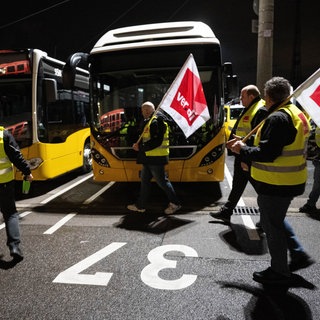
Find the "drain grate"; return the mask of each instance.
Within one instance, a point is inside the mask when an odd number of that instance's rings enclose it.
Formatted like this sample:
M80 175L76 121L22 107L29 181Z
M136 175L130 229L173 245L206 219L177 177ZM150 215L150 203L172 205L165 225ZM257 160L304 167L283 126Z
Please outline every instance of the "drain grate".
M234 208L233 213L236 215L250 215L254 216L255 215L259 215L259 208L255 207L239 206L238 206Z

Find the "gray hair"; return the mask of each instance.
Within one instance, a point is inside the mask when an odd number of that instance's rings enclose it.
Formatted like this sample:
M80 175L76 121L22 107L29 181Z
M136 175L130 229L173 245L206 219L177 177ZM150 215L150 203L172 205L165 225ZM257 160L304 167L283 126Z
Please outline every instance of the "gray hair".
M264 92L274 103L278 103L284 101L290 94L291 86L288 80L282 77L273 77L265 83Z

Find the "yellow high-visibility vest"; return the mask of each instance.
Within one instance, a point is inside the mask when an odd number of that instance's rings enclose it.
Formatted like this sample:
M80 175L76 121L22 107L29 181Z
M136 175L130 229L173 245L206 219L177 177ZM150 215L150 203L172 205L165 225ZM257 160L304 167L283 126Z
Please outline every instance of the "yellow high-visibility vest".
M5 183L13 180L14 178L13 164L11 162L8 158L5 152L4 145L4 127L0 127L0 183Z
M291 104L278 110L283 110L289 114L290 114L294 125L297 130L295 141L291 144L284 147L281 155L272 162L252 162L251 173L253 179L269 184L276 185L296 185L305 183L307 179L306 156L307 139L310 132L310 125L304 114L295 105ZM259 129L255 137L254 144L255 146L259 145L261 133L264 124Z
M237 126L235 134L238 136L244 137L254 128L251 128L251 122L258 110L265 105L265 101L261 98L260 100L250 107L248 111L243 115L242 116Z
M315 140L318 147L320 147L320 128L317 126L315 130Z
M146 151L146 156L168 156L169 154L169 134L168 125L165 121L164 124L166 128L163 139L162 144L156 148L148 151ZM146 142L150 140L150 126L147 125L147 126L144 130L142 137L143 142ZM155 116L153 116L151 122L150 122L151 124L152 120L158 118Z

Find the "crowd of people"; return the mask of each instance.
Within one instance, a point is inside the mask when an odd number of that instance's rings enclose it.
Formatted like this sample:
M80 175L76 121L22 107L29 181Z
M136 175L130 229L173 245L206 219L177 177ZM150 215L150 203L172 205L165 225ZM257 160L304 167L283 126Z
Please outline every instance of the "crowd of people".
M289 100L291 86L287 79L280 77L274 77L265 83L263 100L258 88L254 85L248 85L241 89L240 98L244 108L233 128L230 138L226 145L234 157L234 172L232 188L227 201L218 212L210 213L211 217L230 223L232 214L249 180L258 194L257 201L260 213L260 220L259 224L265 233L271 259L270 266L266 270L253 272L253 279L263 284L287 284L291 282L292 272L312 265L314 261L303 247L286 217L287 212L293 198L303 194L307 180L306 147L310 132L310 123L303 112ZM137 153L137 163L142 165L140 194L135 203L126 206L130 211L145 213L153 178L168 198L168 206L165 210L164 214L175 214L181 207L181 202L165 172L165 166L169 160L169 132L167 122L155 113L155 108L152 102L146 100L141 107L143 118L140 128L140 138L132 147ZM18 217L15 203L13 182L14 178L13 167L15 165L30 182L33 178L29 167L12 135L0 126L0 204L5 223L7 235L7 244L14 261L19 262L24 258L20 246L20 237ZM311 213L316 212L316 203L320 195L320 131L318 127L315 131L315 140L318 149L313 159L314 169L314 182L312 190L305 205L300 208L300 212ZM258 129L253 133L253 128ZM288 262L288 251L290 259Z
M253 279L263 284L290 284L292 272L312 265L314 261L303 247L286 217L287 212L293 198L304 193L307 179L306 148L310 133L310 124L304 113L288 99L291 88L289 81L281 77L274 77L265 83L263 100L258 88L254 85L248 85L241 89L240 99L244 108L235 124L226 146L235 157L232 189L225 204L221 207L219 211L210 213L211 217L229 223L234 210L249 180L258 194L257 201L260 213L260 220L258 224L265 233L271 259L270 266L266 270L253 272ZM138 152L137 163L142 164L140 195L135 203L127 206L130 211L145 212L145 204L149 195L151 179L154 178L157 183L167 196L169 204L164 214L172 214L181 208L181 204L171 183L165 174L164 167L168 162L169 148L168 129L166 123L161 118L154 114L155 108L151 102L145 102L141 109L144 119L141 129L141 138L132 148ZM315 168L315 182L307 203L299 211L304 212L314 212L316 208L316 202L320 195L319 189L320 179L317 172L320 168L320 157L314 160ZM318 142L320 147L319 130ZM288 262L288 251L290 259Z
M267 113L266 117L258 127L252 146L242 140L243 137L235 136L227 143L227 147L238 156L244 170L250 170L251 181L258 195L257 200L260 213L260 220L261 226L266 235L268 247L271 258L270 266L266 270L253 272L253 280L265 284L287 284L291 281L292 272L309 266L315 262L304 249L286 217L287 212L293 198L304 193L307 179L306 152L306 147L310 132L310 124L304 113L289 100L291 86L287 79L280 77L274 77L265 83L264 94ZM290 262L288 262L288 251L290 256Z

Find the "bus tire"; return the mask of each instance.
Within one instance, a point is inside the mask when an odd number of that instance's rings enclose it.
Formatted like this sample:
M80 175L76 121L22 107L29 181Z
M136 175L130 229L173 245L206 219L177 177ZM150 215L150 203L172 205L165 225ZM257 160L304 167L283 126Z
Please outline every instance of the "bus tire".
M83 160L82 171L83 173L87 173L91 171L92 169L92 157L91 153L90 142L88 141L86 141L84 145L83 152Z

